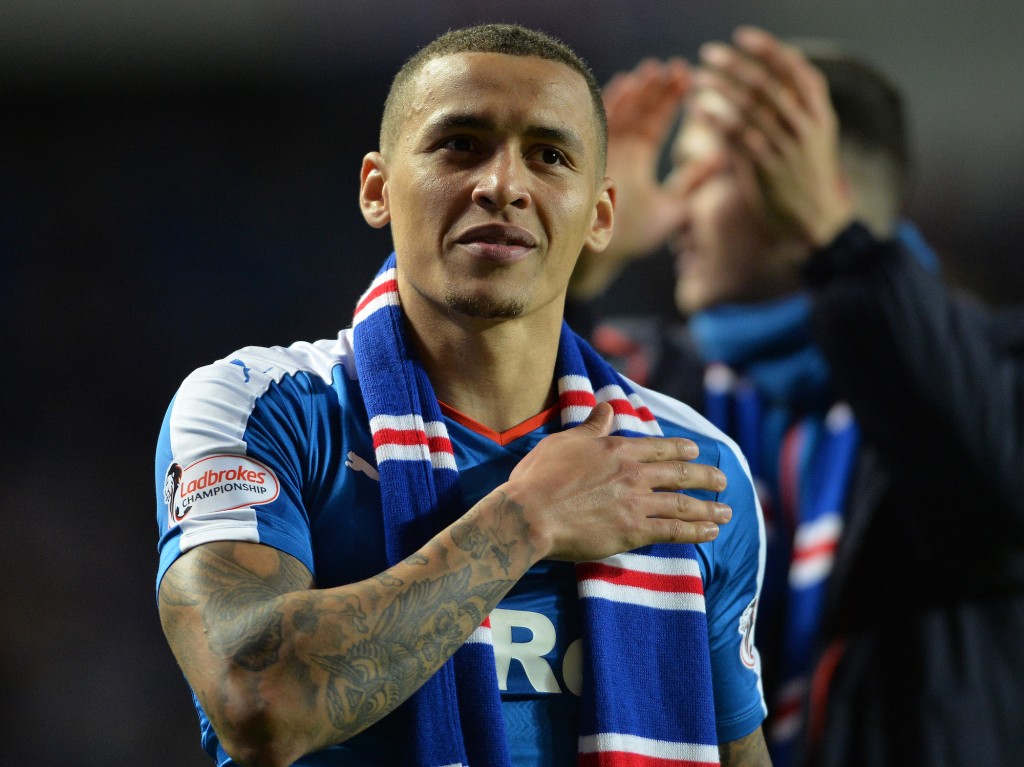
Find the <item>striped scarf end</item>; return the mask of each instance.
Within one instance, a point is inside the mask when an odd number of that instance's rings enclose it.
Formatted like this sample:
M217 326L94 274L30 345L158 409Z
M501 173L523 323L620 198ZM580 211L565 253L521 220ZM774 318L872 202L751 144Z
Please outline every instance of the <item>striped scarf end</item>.
M717 745L672 742L616 733L580 737L579 744L578 767L717 767L719 763L719 754Z

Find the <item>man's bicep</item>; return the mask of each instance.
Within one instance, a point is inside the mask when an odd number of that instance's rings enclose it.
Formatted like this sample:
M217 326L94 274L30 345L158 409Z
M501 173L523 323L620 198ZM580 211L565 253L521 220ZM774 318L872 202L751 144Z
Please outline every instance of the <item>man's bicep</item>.
M721 767L771 767L771 762L763 736L762 730L759 726L756 730L744 737L719 745Z
M290 592L312 588L313 579L306 567L293 557L269 546L231 541L223 541L201 545L183 555L170 566L160 584L158 601L161 622L169 644L191 683L214 665L226 661L249 667L261 665L260 653L273 652L275 627L280 617L275 617L277 597Z

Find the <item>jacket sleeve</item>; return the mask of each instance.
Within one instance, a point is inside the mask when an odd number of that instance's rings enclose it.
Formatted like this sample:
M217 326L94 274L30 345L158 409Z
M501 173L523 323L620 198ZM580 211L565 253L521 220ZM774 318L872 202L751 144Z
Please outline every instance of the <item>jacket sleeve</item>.
M981 504L995 503L983 513L999 513L1001 529L1020 537L1024 531L1024 361L998 340L992 314L976 304L955 299L938 276L924 268L898 240L878 241L865 227L854 223L827 247L812 255L805 274L814 302L815 334L831 365L838 394L851 403L866 439L874 444L895 472L910 472L914 482L963 483L977 489L974 498Z

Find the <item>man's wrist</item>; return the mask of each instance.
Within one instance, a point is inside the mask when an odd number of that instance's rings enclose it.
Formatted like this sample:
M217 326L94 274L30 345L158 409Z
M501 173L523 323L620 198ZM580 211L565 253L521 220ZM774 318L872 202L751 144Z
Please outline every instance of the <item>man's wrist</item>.
M553 540L547 526L538 523L544 516L536 514L537 504L528 499L533 497L519 482L509 480L484 497L471 511L476 513L475 523L501 541L503 547L515 547L525 559L520 565L523 572L549 554L553 545Z
M841 214L838 214L829 219L820 219L816 226L812 227L807 233L810 247L815 250L827 247L843 233L856 220L852 212L845 211Z
M803 268L803 275L806 283L812 287L821 287L838 274L850 272L864 267L877 251L879 242L875 235L860 220L854 219L834 235L832 239L822 246L814 249Z
M826 247L854 222L856 216L853 205L852 191L844 173L839 172L834 181L834 187L824 189L818 202L821 207L819 214L812 219L807 232L809 244L814 250Z

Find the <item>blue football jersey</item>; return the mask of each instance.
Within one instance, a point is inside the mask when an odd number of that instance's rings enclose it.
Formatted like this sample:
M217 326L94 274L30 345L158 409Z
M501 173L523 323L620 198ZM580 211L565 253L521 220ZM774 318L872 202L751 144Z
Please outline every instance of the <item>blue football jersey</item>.
M318 587L328 588L372 577L386 568L379 485L370 430L355 372L351 331L343 331L337 339L269 348L248 347L193 373L185 380L168 409L159 437L155 469L160 559L157 584L178 556L205 542L229 540L268 544L295 557L310 570ZM723 743L751 733L765 717L759 661L753 642L753 619L764 565L764 530L746 463L734 444L688 406L653 392L636 387L666 435L692 438L702 450L699 460L713 462L729 476L729 486L718 498L733 507L733 518L716 540L697 547L705 591L718 736ZM498 678L514 764L520 765L575 764L577 721L581 688L581 632L573 564L543 560L528 571L490 615ZM514 467L541 439L561 429L556 408L500 435L443 406L467 508L505 481ZM387 717L348 741L300 760L299 765L390 765L400 735ZM203 747L222 765L232 764L197 701Z

